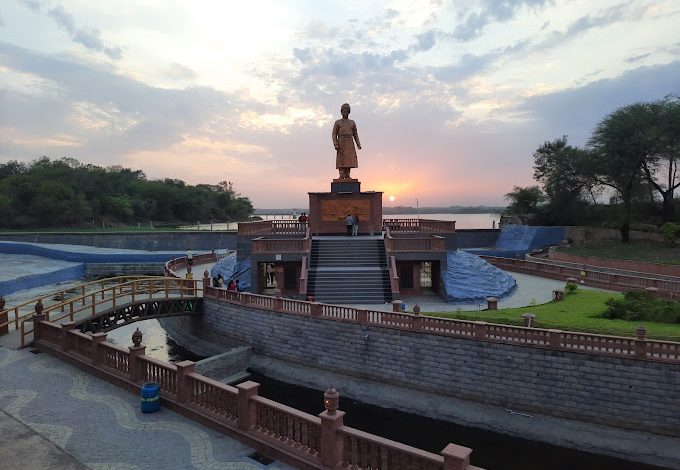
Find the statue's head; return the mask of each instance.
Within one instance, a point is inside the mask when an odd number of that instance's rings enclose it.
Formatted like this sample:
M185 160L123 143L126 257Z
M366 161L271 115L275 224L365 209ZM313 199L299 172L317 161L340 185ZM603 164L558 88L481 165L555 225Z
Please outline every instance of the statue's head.
M347 103L342 104L342 105L340 110L342 115L349 114L351 110L350 105Z

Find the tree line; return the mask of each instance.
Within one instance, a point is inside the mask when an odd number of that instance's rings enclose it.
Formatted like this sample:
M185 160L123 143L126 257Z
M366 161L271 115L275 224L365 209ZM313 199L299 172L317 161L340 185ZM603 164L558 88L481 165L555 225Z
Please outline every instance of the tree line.
M198 220L230 221L247 219L254 210L249 199L235 192L232 182L224 181L216 185L201 184L193 186L177 179L148 180L142 171L115 166L105 168L89 164L83 164L72 158L51 160L46 156L26 164L14 160L0 165L0 227L8 228L70 227L133 224L153 222L171 223L194 222Z
M622 107L604 117L593 130L590 138L584 147L570 146L566 136L544 143L534 153L534 180L540 184L523 188L518 186L505 196L509 202L508 213L530 214L534 223L548 225L594 225L605 220L617 224L624 242L628 242L631 224L661 224L678 222L680 201L674 196L680 185L680 96L668 95L663 99L650 102L639 102Z

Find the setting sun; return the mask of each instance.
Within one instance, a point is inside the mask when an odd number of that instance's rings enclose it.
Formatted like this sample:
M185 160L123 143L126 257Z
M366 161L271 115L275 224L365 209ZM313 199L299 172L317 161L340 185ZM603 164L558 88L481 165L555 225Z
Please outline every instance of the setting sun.
M394 195L390 195L388 199L389 199L390 202L394 202L396 198L395 197Z

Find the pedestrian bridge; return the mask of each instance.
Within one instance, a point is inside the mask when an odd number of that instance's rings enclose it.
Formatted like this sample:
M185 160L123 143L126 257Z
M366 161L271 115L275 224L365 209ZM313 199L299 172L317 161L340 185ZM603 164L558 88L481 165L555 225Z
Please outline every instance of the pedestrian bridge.
M0 318L0 335L7 334L12 337L4 343L22 348L32 343L36 316L55 324L67 322L83 332L105 332L133 322L147 319L189 314L196 315L201 313L202 305L202 280L181 279L174 277L140 277L120 276L83 284L71 289L51 293L3 310L3 318Z

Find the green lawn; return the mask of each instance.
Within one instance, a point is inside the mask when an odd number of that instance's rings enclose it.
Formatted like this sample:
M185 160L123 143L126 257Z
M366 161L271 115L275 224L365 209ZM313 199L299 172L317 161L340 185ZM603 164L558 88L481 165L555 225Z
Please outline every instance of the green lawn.
M493 311L428 312L424 315L471 320L478 320L494 323L517 325L523 325L522 314L528 312L536 314L536 328L549 328L621 336L634 336L634 332L640 322L603 318L599 315L606 309L605 301L612 297L619 297L623 294L599 291L578 289L574 294L566 295L563 301L519 308L512 308ZM680 341L680 324L644 322L648 338L675 341Z
M558 248L558 251L581 256L590 256L641 261L668 264L680 264L680 247L671 245L666 242L638 241L632 241L629 243L624 243L618 241L606 241L596 242L580 245L573 245L567 248Z

